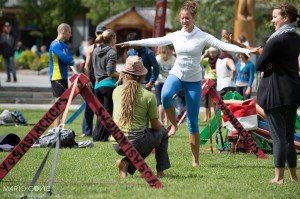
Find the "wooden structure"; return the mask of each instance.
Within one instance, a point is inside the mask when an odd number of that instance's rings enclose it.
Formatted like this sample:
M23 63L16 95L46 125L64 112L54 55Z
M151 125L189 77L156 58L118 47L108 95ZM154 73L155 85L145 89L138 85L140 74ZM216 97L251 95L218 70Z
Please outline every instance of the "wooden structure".
M234 29L234 40L238 40L240 35L243 34L245 35L250 44L250 46L254 46L255 32L255 19L254 14L255 4L255 0L235 0L235 10Z
M128 34L132 32L136 32L140 35L142 39L144 38L148 38L152 37L153 26L155 17L155 7L132 7L98 24L99 25L104 26L115 31L117 35L117 43L125 42ZM165 32L170 32L172 28L170 21L170 11L168 8L166 12L165 28ZM121 58L127 49L118 48L118 57Z

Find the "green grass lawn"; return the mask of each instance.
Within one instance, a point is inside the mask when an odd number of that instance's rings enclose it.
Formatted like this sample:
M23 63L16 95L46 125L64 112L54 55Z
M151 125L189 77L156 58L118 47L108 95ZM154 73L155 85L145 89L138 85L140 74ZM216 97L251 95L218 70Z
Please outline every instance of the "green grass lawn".
M191 153L188 141L187 125L182 125L176 135L169 140L169 154L172 167L166 171L167 177L160 179L165 188L161 189L153 189L149 187L147 183L141 176L139 172L124 179L119 179L117 175L116 160L121 157L115 152L110 143L102 143L96 142L94 148L74 149L60 149L53 187L53 198L173 198L300 198L300 183L291 183L288 174L286 173L284 185L273 185L268 182L273 176L273 158L272 154L267 154L268 159L263 160L259 159L253 154L237 154L210 152L208 143L200 148L200 168L192 168L191 163ZM11 171L6 176L0 183L0 198L19 198L24 194L48 149L41 149L31 148ZM41 198L45 197L45 190L48 184L54 149L53 150L36 185L37 189L32 192L30 197L35 198ZM0 134L15 133L22 139L30 130L33 126L0 126ZM46 112L46 110L21 110L28 123L36 123ZM79 142L92 138L80 138L77 136L81 134L81 125L83 113L72 123L64 127L74 130L77 134L76 141ZM155 162L154 155L150 155L146 160L150 168L155 172ZM9 153L7 152L0 152L1 163ZM298 166L298 175L300 174L300 170Z

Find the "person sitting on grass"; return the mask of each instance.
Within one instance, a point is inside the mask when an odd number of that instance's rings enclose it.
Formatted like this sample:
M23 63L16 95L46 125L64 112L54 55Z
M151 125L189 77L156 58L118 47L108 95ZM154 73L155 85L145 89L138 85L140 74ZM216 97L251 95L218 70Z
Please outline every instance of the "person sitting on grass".
M128 139L141 155L145 159L150 154L153 149L155 149L155 153L157 174L158 177L165 177L164 170L170 168L170 163L168 153L168 134L166 129L162 125L158 117L157 104L155 94L147 90L141 85L141 82L147 73L147 70L144 66L141 58L137 56L129 56L121 73L118 82L123 84L118 86L117 86L113 93L113 119ZM126 177L128 173L133 175L136 169L126 156L124 158L117 160L118 172L119 177ZM117 153L124 156L125 154L118 144L112 144ZM152 128L147 128L148 118Z

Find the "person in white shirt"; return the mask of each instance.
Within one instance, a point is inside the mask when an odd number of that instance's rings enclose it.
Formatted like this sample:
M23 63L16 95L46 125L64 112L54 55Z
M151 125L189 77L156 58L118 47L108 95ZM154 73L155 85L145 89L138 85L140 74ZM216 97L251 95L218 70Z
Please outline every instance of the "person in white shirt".
M180 21L182 26L181 30L168 34L162 37L145 39L121 43L116 45L121 47L132 46L147 46L151 47L168 45L173 44L177 57L175 62L164 84L162 91L162 103L164 108L171 123L171 128L168 135L174 135L177 130L177 125L174 105L172 99L173 95L181 89L184 88L185 92L187 111L187 121L189 132L190 132L189 137L192 153L192 166L195 167L199 166L199 147L200 139L198 125L198 118L202 88L201 79L202 81L202 68L200 65L200 59L205 46L212 46L219 49L231 52L239 52L248 54L253 52L247 49L244 49L234 45L223 42L211 35L201 30L195 25L198 5L196 1L187 1L182 6L180 12Z
M177 57L173 56L171 49L170 50L169 46L161 46L157 48L157 54L156 59L159 66L159 70L160 72L156 81L155 86L155 92L158 106L159 116L160 121L165 125L167 125L167 117L163 107L162 108L161 95L162 88L169 74L169 72L173 66Z

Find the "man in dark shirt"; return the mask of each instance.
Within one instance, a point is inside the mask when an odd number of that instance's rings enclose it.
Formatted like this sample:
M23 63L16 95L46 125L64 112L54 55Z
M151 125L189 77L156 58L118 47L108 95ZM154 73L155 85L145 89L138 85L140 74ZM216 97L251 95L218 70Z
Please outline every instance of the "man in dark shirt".
M16 72L15 68L14 59L14 54L16 43L16 38L12 31L12 28L10 23L9 22L5 22L4 26L3 31L0 38L1 53L4 59L6 72L7 74L7 78L6 82L10 82L11 81L11 77L10 73L12 73L14 82L17 82Z
M148 71L142 84L144 84L146 89L148 90L152 90L151 89L158 77L159 73L159 66L156 59L155 55L153 51L147 47L136 46L132 46L132 47L127 53L127 57L136 55L142 58L144 66ZM127 35L127 41L138 40L140 39L139 35L135 32L133 32Z

